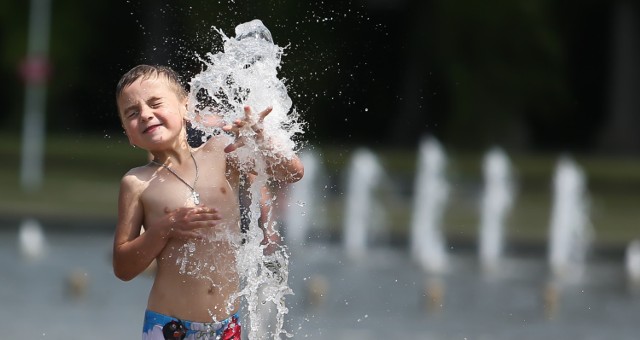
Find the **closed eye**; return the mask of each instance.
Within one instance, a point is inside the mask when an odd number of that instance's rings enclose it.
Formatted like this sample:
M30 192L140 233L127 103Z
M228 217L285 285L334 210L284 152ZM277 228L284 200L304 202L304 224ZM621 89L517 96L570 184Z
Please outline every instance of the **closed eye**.
M152 97L147 103L148 104L150 108L157 108L161 107L163 103L161 99L161 98L156 97Z

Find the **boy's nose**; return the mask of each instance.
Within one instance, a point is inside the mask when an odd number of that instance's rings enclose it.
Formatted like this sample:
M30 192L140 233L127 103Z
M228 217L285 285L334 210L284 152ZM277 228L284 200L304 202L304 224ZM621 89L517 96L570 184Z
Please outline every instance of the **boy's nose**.
M148 108L143 108L140 113L140 117L141 116L143 120L149 120L153 118L152 110L151 110Z

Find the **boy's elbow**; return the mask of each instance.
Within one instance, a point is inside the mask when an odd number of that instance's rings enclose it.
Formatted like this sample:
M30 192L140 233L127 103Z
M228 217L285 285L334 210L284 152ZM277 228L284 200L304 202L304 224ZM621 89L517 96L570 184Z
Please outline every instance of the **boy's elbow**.
M303 178L304 174L304 167L302 163L299 159L296 159L296 161L293 165L285 179L287 182L292 183L296 182Z
M291 183L297 182L298 181L303 178L304 174L304 168L301 163L300 165L292 175L291 178Z
M115 276L119 279L123 281L129 281L133 279L136 275L131 272L132 271L127 269L125 265L124 267L118 260L116 256L114 256L113 259L113 271Z
M280 175L282 176L276 180L284 183L294 183L298 181L303 178L304 174L304 168L300 165L301 166L296 166L291 168L286 171L284 175Z
M114 266L114 273L117 278L123 281L129 281L131 280L136 276L131 274L125 271Z
M276 167L272 167L267 170L267 172L271 179L277 182L282 183L293 183L298 181L303 178L304 174L304 166L297 157L294 161L286 164L279 164L277 168Z

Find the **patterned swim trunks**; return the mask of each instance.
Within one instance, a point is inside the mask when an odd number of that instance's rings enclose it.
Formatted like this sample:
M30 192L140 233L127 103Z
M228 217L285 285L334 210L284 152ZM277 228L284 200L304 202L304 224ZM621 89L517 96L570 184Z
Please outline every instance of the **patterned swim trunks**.
M162 340L166 339L175 340L241 340L241 327L238 314L233 315L227 319L220 322L202 323L204 322L193 322L179 319L151 311L147 310L145 314L142 340Z

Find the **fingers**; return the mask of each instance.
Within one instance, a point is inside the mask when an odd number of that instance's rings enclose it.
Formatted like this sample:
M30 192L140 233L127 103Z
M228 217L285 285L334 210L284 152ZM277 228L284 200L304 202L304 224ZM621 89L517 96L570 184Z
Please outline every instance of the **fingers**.
M222 126L223 131L228 132L234 133L234 134L238 135L240 129L245 126L246 122L246 121L238 119L237 119L231 124L230 124Z
M238 130L248 124L251 126L262 123L267 116L272 112L273 108L272 106L267 107L267 108L259 113L257 117L257 122L254 118L252 114L252 110L250 106L244 106L244 119L237 119L230 124L223 126L223 130L228 131L226 132Z
M256 121L252 114L252 110L250 106L244 106L244 119L237 119L231 124L226 125L222 127L223 132L232 133L238 138L235 142L225 147L224 151L227 153L232 152L245 145L245 141L243 137L240 133L240 130L246 126L250 127L256 134L255 136L258 140L262 140L263 126L263 122L266 116L267 116L272 112L273 108L270 106L258 114Z
M216 213L200 213L198 214L193 214L190 222L215 221L222 219L220 215Z
M258 123L262 123L264 119L267 115L271 113L272 109L273 109L272 106L270 106L266 108L266 109L259 113L259 116Z
M203 207L185 207L172 210L165 208L165 212L168 212L168 218L172 231L187 231L200 228L215 226L222 217L215 208Z
M273 106L268 106L265 110L261 111L258 115L258 122L260 122L273 110ZM252 120L252 110L250 106L246 105L245 107L244 105L245 120L249 122L253 121Z
M227 153L234 151L239 148L245 145L244 139L242 137L235 142L225 147L224 152Z
M206 222L214 222L223 218L221 216L216 209L212 208L205 207L197 208L190 208L186 213L185 217L186 223L188 227L202 227L207 226ZM204 224L199 222L205 222Z
M252 110L250 106L246 105L244 107L245 120L247 121L251 121L251 116Z

